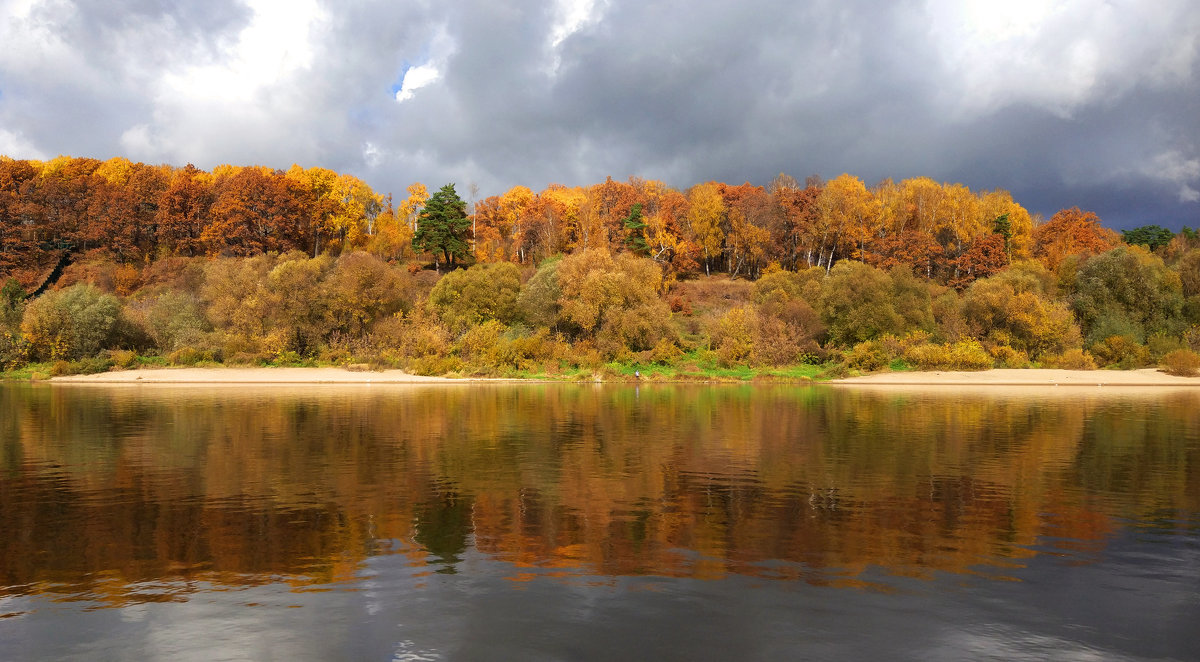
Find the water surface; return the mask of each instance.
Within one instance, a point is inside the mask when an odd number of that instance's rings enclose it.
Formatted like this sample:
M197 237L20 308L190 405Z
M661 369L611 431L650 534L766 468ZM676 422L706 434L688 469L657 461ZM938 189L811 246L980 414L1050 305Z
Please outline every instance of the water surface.
M270 387L79 386L0 384L0 659L340 660L505 659L1200 659L1200 392L1162 390L899 391L769 386L426 385Z

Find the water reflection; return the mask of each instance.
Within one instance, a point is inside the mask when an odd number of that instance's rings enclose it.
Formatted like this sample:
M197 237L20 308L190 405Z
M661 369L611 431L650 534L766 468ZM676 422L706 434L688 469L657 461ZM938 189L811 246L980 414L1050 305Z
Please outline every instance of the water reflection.
M288 581L296 590L358 589L367 559L389 555L421 574L456 573L472 553L507 564L510 579L639 576L710 579L740 576L888 589L898 577L929 578L939 571L1005 578L1036 554L1057 554L1088 563L1128 521L1194 532L1200 505L1200 395L1185 390L1156 395L925 393L804 387L597 387L588 385L189 388L2 385L0 389L0 547L0 598L39 594L112 606L182 599L197 591Z

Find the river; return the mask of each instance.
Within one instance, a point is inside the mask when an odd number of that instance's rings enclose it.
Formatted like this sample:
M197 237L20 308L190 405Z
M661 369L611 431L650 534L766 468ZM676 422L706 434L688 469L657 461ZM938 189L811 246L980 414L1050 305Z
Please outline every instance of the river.
M876 390L823 386L502 385L92 386L0 383L0 660L878 660L1200 660L1200 391L1160 389Z

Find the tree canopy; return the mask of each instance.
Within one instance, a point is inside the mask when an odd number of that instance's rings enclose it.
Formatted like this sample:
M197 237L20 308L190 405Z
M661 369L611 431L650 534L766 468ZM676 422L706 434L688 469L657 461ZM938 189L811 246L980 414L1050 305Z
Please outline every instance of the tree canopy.
M417 228L412 240L413 250L432 253L436 256L440 253L449 267L453 268L456 263L467 258L470 252L467 239L471 228L471 223L466 213L466 204L455 191L454 184L450 183L444 186L427 200L417 219Z

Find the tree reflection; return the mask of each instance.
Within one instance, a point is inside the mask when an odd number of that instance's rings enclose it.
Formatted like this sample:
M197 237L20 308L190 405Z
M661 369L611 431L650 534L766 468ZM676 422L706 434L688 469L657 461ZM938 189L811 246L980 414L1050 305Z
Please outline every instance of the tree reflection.
M866 568L918 578L936 571L1002 573L1050 540L1083 555L1100 548L1119 520L1200 512L1200 395L1176 391L1165 397L1040 396L882 392L812 387L602 387L569 385L281 388L83 388L3 385L0 393L0 594L48 592L115 603L148 598L129 587L138 582L177 581L180 592L196 581L241 585L285 579L299 585L350 581L370 554L400 553L439 572L454 572L470 548L512 565L517 575L533 568L560 574L647 574L717 578L732 573L852 585Z

